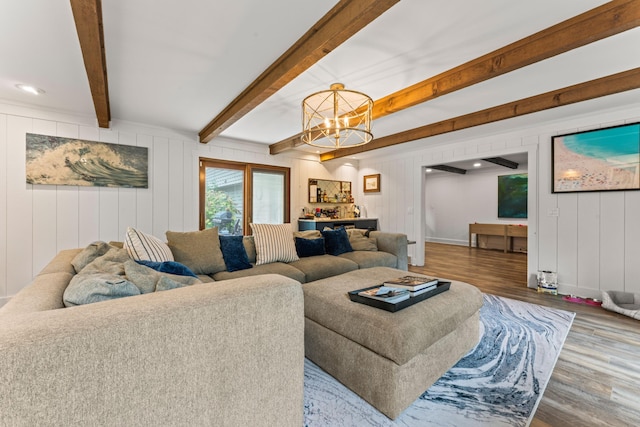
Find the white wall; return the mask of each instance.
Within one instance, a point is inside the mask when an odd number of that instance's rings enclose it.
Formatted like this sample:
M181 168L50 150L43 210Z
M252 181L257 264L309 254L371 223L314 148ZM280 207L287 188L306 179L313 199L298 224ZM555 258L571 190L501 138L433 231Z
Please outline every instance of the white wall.
M527 218L517 219L497 218L497 176L502 175L507 175L519 173L527 173L527 165L521 165L516 169L500 168L489 164L489 167L477 170L469 170L465 175L436 171L426 174L424 191L425 197L425 237L427 241L461 245L468 245L468 225L475 222L484 223L527 224Z
M307 205L307 182L310 177L353 181L357 176L356 166L337 162L330 165L320 163L316 155L294 154L270 156L266 145L218 139L206 145L197 142L197 136L172 130L149 127L145 125L114 121L109 129L98 128L94 117L69 116L59 112L45 111L0 103L0 305L30 282L33 277L62 249L83 247L93 241L121 240L128 225L164 239L166 230L182 231L198 229L198 159L202 157L291 167L291 219L295 222L302 207ZM25 184L26 132L122 144L149 147L149 189L141 189L35 185Z
M369 210L380 214L382 228L405 233L419 243L409 249L414 265L424 265L424 253L421 249L426 235L426 228L423 167L453 161L503 155L526 151L529 157L528 168L529 185L528 256L529 286L534 287L536 270L558 271L560 292L599 298L602 290L640 291L640 191L557 194L551 194L551 137L559 134L640 121L640 104L636 103L625 107L614 107L595 114L584 113L569 119L556 120L553 110L513 120L512 130L499 132L500 127L491 125L448 134L411 144L402 152L381 150L370 157L360 160L360 176L375 173L382 173L382 192L369 199ZM553 216L553 209L558 209L559 216ZM464 197L452 192L451 197ZM538 119L537 124L531 126L533 119ZM527 127L516 125L525 122ZM580 111L581 105L577 105L576 111Z

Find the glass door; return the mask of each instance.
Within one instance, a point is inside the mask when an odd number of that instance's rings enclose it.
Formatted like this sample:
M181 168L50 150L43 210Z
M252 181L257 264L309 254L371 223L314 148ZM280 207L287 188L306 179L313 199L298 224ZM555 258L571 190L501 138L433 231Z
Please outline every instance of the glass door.
M218 163L207 161L201 161L201 198L200 229L217 227L220 235L243 235L245 203L244 198L245 189L244 166Z
M289 168L205 159L200 159L200 229L218 227L220 235L237 235L250 234L249 223L270 223L275 224L289 222L290 214L290 172Z

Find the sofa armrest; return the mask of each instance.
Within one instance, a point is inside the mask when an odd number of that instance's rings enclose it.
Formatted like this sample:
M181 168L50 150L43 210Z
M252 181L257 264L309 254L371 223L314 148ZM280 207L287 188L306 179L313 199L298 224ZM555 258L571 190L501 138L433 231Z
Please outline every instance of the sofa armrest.
M299 427L303 422L304 328L303 299L300 283L279 275L263 276L205 284L81 306L3 317L0 330L0 425L289 425Z
M373 231L368 235L371 237L375 237L378 245L378 250L390 253L397 257L397 264L396 268L403 270L408 270L408 242L406 234L398 233L393 233L378 231Z

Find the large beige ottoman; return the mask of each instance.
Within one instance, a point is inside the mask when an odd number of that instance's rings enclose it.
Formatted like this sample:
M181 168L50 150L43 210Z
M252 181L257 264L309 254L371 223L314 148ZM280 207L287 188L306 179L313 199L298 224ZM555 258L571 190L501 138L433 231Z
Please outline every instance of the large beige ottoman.
M305 315L305 356L393 420L449 369L479 341L479 311L483 303L482 294L477 288L466 283L453 281L449 290L394 313L351 301L348 296L349 291L379 284L386 280L404 276L408 272L385 267L377 267L349 272L338 276L303 284Z

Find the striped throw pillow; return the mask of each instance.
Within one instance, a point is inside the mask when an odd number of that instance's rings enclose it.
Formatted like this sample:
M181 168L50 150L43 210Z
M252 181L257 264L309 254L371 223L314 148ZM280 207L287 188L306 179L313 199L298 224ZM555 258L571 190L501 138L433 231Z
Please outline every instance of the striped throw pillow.
M140 261L152 261L156 262L175 261L169 246L156 237L142 232L129 226L126 231L123 246L127 251L129 255L133 260Z
M296 250L291 223L283 224L250 224L252 229L256 248L256 265L266 264L273 262L291 262L299 260Z

